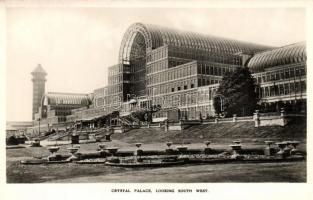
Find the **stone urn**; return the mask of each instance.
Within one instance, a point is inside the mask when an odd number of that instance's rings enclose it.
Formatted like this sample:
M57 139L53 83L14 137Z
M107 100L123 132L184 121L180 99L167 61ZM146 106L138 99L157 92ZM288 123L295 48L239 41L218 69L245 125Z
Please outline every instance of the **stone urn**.
M299 153L298 149L297 148L297 147L300 143L300 141L291 141L289 142L292 147L291 151L290 152L291 156L292 155Z
M211 152L211 148L209 146L211 143L211 141L207 141L209 140L205 141L204 143L206 146L204 149L204 153L207 154L209 154Z
M104 151L106 149L106 145L104 144L99 144L98 147L99 147L99 151Z
M168 147L168 149L170 149L173 143L174 142L166 142L166 144Z
M48 150L51 154L51 155L47 157L48 161L50 161L56 158L56 152L59 151L60 147L52 146L54 147L49 147Z
M291 142L293 141L283 141L286 143L286 147L284 149L285 152L289 154L290 154L290 150L291 151L293 147L291 146Z
M95 138L96 142L101 142L102 136L100 135L96 135Z
M171 142L166 142L166 144L168 148L166 150L165 148L165 153L168 155L174 154L174 151L171 147L173 143Z
M136 143L135 145L137 148L134 153L135 156L141 156L143 154L143 150L139 148L142 146L142 143Z
M53 154L57 152L60 148L61 147L52 146L54 147L49 147L48 149L51 154Z
M99 149L100 150L98 150L101 156L105 156L106 152L105 154L106 146L107 145L101 144L98 145Z
M240 145L242 144L232 144L228 146L232 147L231 148L233 153L231 157L232 158L236 158L236 159L240 157L240 151L242 146Z
M118 152L118 148L116 147L110 147L106 148L109 153L113 155L112 156Z
M69 152L72 154L75 154L79 149L80 148L71 147L66 149L70 151Z
M211 143L211 141L207 141L209 140L205 141L204 144L206 145L207 149Z
M71 161L80 159L75 155L79 149L80 148L71 147L66 149L69 150L70 154L71 152L71 155L67 160Z
M275 143L273 142L275 141L265 141L266 146L267 145L264 150L264 155L269 156L271 156L275 154L275 150L274 147L270 146Z
M241 144L241 140L234 140L233 143L236 144Z
M136 143L135 145L139 150L142 145L142 143Z
M287 145L287 143L285 142L279 142L275 144L278 146L279 150L277 153L277 155L282 156L284 158L286 156L286 152L285 149Z
M39 138L35 138L33 142L31 143L31 147L40 147L41 146L40 143L40 139Z
M268 144L268 147L271 147L272 144L274 144L274 141L264 141L267 146Z
M109 133L108 132L105 136L105 140L107 141L111 141L111 134Z
M179 146L175 148L181 153L186 153L188 149L188 147L186 146Z

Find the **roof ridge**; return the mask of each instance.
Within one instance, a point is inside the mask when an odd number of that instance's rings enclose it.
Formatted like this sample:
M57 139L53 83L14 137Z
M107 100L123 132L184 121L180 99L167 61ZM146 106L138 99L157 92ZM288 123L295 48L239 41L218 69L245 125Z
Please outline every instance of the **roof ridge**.
M134 24L139 24L143 26L154 28L159 28L164 29L170 31L175 31L179 33L180 34L188 33L191 34L195 34L201 37L206 37L211 38L217 40L221 40L229 42L233 42L237 43L241 45L246 45L257 46L261 48L267 48L269 49L276 48L276 47L263 44L253 43L255 42L245 41L239 40L232 38L223 37L211 34L205 34L207 33L188 31L190 30L177 29L161 25L146 23L145 23L138 22Z
M88 96L88 93L76 93L62 92L49 92L47 94L63 95L79 95Z
M283 49L286 48L291 47L302 44L306 45L306 41L301 41L299 42L294 43L290 44L289 44L275 48L274 49L266 50L259 52L258 52L254 55L259 55L268 53L279 50L279 49Z

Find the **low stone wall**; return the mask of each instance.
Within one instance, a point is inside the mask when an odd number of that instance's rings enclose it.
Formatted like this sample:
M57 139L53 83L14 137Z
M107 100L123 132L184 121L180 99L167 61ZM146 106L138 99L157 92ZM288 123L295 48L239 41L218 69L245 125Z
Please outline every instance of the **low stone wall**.
M288 121L287 121L286 117L278 116L268 116L264 117L260 117L259 119L259 122L255 122L258 123L258 126L284 126L286 125Z
M260 114L257 109L256 111L253 118L255 123L255 127L266 126L283 126L287 125L288 121L286 114L283 108L280 113L280 115L260 115Z
M179 124L171 124L168 126L168 130L173 131L179 131L183 129L183 125Z
M218 123L226 123L241 122L254 121L253 116L240 117L234 116L230 118L221 118L209 119L203 120L203 124Z
M113 128L113 133L124 133L125 131L123 128L119 127L117 128Z
M176 131L180 131L194 125L199 125L202 123L199 121L181 121L179 122L165 122L165 130Z
M109 131L112 133L124 133L130 130L131 128L126 127L122 126L120 127L114 127ZM139 128L137 127L131 127L134 128Z
M235 115L231 118L217 118L203 121L203 124L216 123L232 123L239 122L254 121L255 123L255 127L266 126L283 126L287 125L288 121L287 115L286 115L284 110L283 109L279 115L279 113L274 115L274 114L267 115L261 114L257 111L255 112L253 116L239 117L235 116Z

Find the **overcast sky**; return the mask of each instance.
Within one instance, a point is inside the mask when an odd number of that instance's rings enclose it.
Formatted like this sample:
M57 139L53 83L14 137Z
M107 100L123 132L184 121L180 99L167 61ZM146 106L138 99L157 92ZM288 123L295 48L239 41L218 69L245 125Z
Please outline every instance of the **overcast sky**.
M253 9L186 9L142 8L138 9L130 8L8 8L7 13L7 120L31 120L32 104L32 92L31 71L40 63L47 72L46 92L65 92L88 93L107 84L107 67L117 64L119 47L125 30L133 23L138 22L157 24L183 30L198 32L218 36L273 46L281 46L305 40L305 14L304 9L284 9L280 8L272 9L268 8L264 9L259 8Z

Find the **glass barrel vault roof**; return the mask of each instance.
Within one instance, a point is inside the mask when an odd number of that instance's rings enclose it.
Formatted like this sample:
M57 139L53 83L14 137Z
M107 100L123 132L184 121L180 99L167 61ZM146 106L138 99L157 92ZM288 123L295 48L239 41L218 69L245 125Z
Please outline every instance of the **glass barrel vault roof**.
M136 35L140 34L144 37L147 51L166 45L179 46L191 48L196 49L205 49L209 51L228 53L232 54L242 52L242 53L251 54L262 51L272 49L272 47L245 42L213 36L197 33L185 31L177 30L165 27L148 24L139 23L135 23L128 28L124 35L120 48L120 61L128 61L133 42Z
M252 72L256 73L257 72L261 72L268 68L276 66L286 65L294 63L306 62L306 46L305 42L299 42L301 43L297 43L285 46L271 50L259 53L258 53L251 58L248 64L248 66Z

